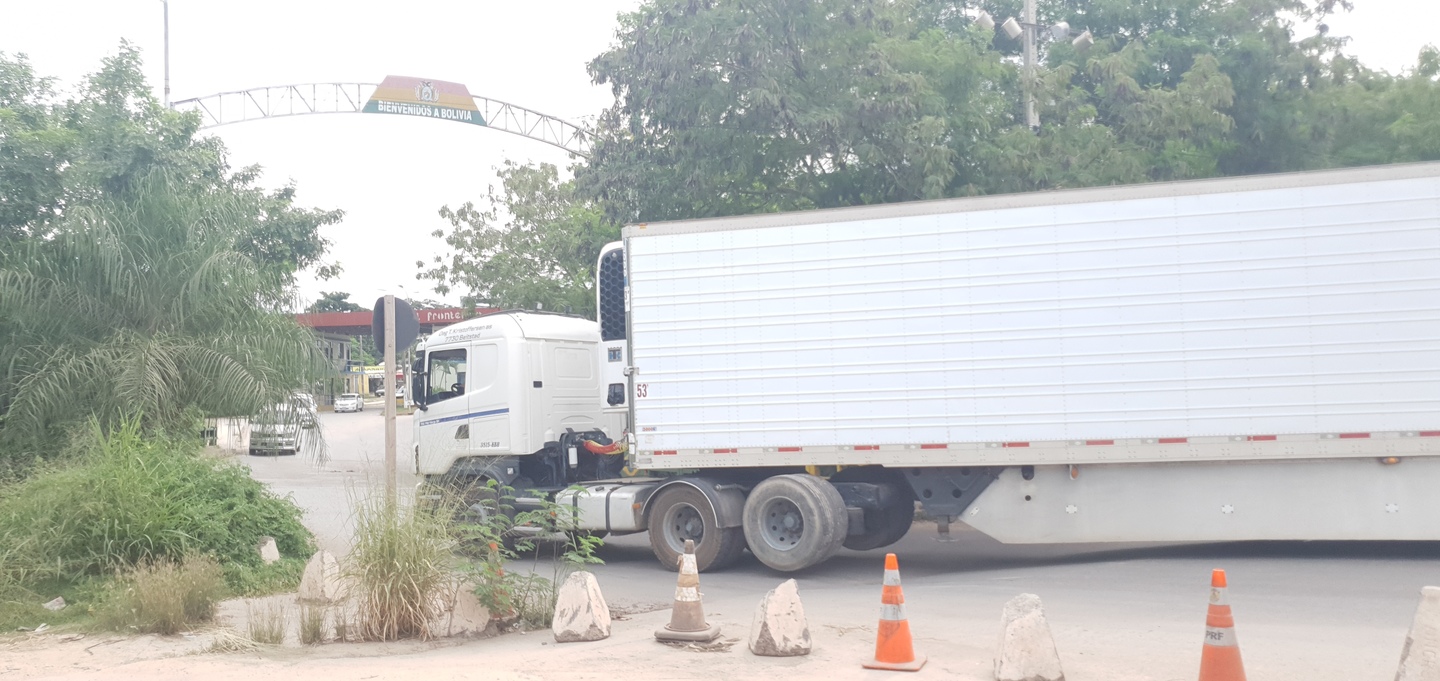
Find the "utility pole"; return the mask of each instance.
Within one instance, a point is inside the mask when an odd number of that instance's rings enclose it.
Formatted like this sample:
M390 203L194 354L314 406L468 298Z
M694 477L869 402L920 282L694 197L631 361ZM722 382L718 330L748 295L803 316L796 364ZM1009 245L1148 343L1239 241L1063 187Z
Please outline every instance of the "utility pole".
M1026 124L1030 129L1035 130L1039 128L1039 120L1036 108L1034 91L1036 84L1036 68L1037 56L1036 52L1037 34L1037 0L1025 0L1022 19L1023 35L1024 69L1024 81L1023 86L1025 98Z
M167 109L170 108L170 97L171 93L170 84L169 49L168 10L168 0L161 0L164 10L164 104Z
M396 412L396 387L395 383L396 361L396 304L394 295L385 295L384 300L384 339L385 347L383 355L384 367L384 384L385 456L385 489L387 506L393 510L397 501Z

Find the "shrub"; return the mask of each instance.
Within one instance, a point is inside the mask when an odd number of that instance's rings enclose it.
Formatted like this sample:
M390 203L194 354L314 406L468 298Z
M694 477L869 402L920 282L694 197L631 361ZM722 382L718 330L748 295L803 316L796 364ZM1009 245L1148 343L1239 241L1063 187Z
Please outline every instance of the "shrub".
M430 509L398 506L373 497L357 504L355 539L348 561L348 574L354 581L359 635L365 639L382 640L429 636L429 622L438 614L437 605L447 591L453 588L456 576L450 565L455 544L449 533L449 515Z
M117 592L107 607L105 621L112 628L123 630L134 629L145 633L174 634L191 625L213 619L216 604L226 590L223 574L219 564L209 556L189 555L178 563L165 558L140 565L123 574L117 582Z
M76 445L77 451L69 464L50 467L0 491L0 578L26 584L44 580L75 580L90 575L112 574L157 560L177 561L192 553L210 554L219 562L231 587L243 592L256 585L275 585L276 576L256 578L255 572L266 574L288 570L298 581L299 569L294 565L266 570L255 548L260 536L274 536L282 554L300 561L311 552L311 534L300 524L301 511L290 501L276 497L238 465L201 456L197 440L143 435L134 420L105 435L96 427Z

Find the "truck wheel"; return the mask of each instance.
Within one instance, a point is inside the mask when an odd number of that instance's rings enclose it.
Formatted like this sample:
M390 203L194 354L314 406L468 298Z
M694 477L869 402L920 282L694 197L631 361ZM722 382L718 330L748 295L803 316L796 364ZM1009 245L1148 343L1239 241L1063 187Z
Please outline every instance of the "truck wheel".
M858 551L866 551L891 545L905 536L913 524L915 512L913 492L900 473L878 467L845 468L830 478L834 482L866 482L889 488L881 493L888 503L882 509L866 509L865 514L865 531L861 534L851 534L846 537L843 544L845 548Z
M824 480L805 474L774 476L763 481L753 489L746 500L743 516L743 527L746 540L752 552L761 562L774 569L790 572L803 569L824 561L838 551L848 531L848 519L842 498L837 490Z
M697 569L702 572L721 569L731 564L740 557L745 547L745 537L741 528L721 528L707 498L699 491L682 483L663 490L653 503L648 521L648 530L652 551L661 564L672 570L678 570L679 556L683 553L685 539L694 540Z

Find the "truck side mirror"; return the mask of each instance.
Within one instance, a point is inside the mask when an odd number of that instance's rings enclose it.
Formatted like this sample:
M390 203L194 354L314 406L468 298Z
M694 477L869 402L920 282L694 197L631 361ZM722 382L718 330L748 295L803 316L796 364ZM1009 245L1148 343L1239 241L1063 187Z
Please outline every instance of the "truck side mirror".
M424 411L426 406L428 397L426 389L426 385L428 382L428 372L421 372L417 371L411 373L411 383L410 392L412 401L420 408Z

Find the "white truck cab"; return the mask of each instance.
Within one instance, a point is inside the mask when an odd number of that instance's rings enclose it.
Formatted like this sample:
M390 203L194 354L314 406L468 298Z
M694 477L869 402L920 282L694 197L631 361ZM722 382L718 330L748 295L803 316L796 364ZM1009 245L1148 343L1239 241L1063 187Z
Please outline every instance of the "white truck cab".
M427 338L416 367L413 392L419 409L414 418L417 474L434 477L493 478L503 483L540 487L564 487L566 468L579 466L579 457L568 452L581 442L615 436L604 431L601 406L602 377L599 365L599 331L594 323L580 318L539 312L511 311L490 314L443 328Z

